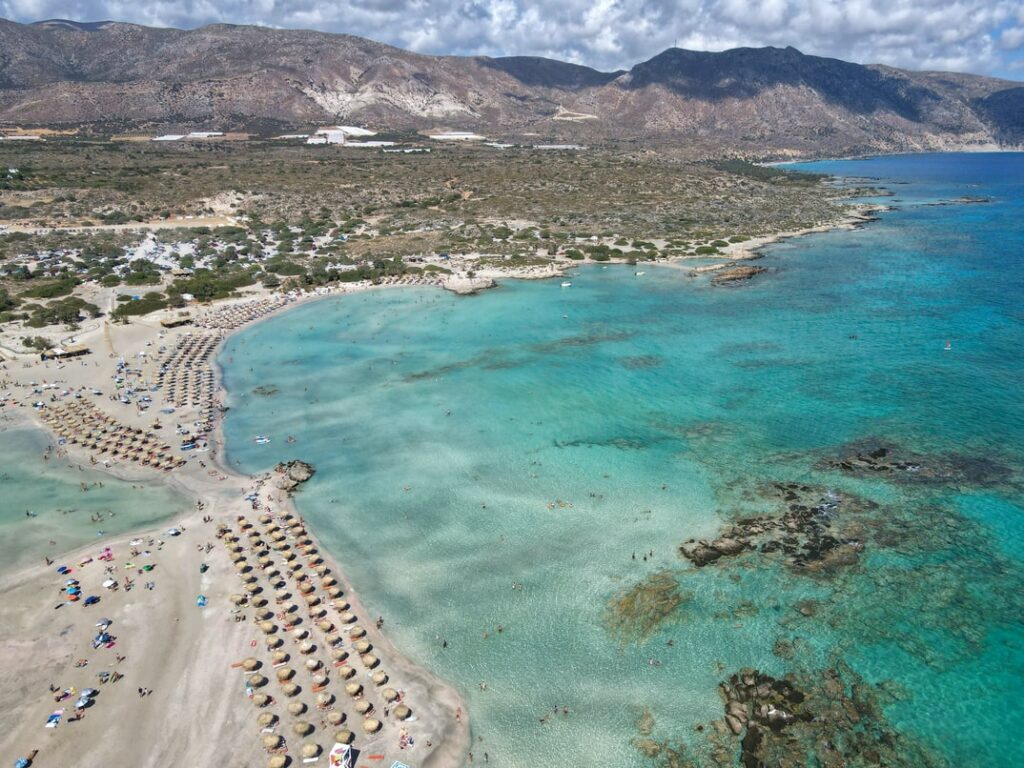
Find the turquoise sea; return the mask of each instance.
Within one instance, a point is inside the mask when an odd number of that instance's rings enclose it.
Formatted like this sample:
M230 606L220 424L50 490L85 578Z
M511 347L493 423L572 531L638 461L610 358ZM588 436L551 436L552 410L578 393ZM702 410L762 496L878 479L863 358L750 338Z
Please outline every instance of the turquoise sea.
M229 341L220 359L230 393L226 425L229 461L252 473L292 457L314 462L318 472L299 497L299 507L404 652L460 687L472 716L475 761L497 766L740 764L740 740L710 725L724 715L717 685L744 667L793 678L815 720L781 733L798 765L1015 766L1023 764L1024 600L1024 354L1024 154L910 156L812 164L850 184L885 186L894 209L863 229L810 236L770 247L761 262L770 272L739 288L715 288L664 266L577 269L569 289L555 281L512 282L470 299L426 289L380 291L311 303L243 331ZM682 541L714 537L733 521L759 515L774 520L802 501L824 505L816 515L854 556L804 565L786 553L787 541L697 568L678 553ZM669 608L643 630L608 607L643 581L668 586ZM837 463L880 448L900 467L868 470ZM799 483L799 503L776 483Z
M15 425L7 419L0 419L0 486L4 496L0 508L0 576L32 563L44 564L43 557L55 558L91 542L101 542L110 536L146 527L189 511L187 500L161 485L142 485L119 480L86 465L82 466L50 453L47 459L44 454L55 445L41 429Z

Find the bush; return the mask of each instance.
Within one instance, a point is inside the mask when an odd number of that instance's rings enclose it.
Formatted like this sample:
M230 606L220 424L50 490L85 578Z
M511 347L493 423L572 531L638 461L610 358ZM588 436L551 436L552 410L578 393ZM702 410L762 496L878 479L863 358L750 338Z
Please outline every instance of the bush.
M79 282L73 277L67 277L43 284L34 286L22 292L20 297L29 298L53 298L70 294Z
M707 245L698 246L695 250L695 253L699 255L712 255L718 253L718 249L713 246Z

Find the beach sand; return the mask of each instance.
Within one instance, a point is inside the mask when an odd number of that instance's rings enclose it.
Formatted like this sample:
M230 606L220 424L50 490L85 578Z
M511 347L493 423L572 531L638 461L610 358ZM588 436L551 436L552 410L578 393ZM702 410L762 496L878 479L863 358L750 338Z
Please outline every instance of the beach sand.
M268 759L256 719L260 712L246 696L246 673L236 665L249 655L260 659L274 703L266 708L281 719L275 731L285 737L293 763L300 764L299 745L312 740L324 750L318 762L326 765L335 727L322 724L308 679L298 696L311 710L301 717L317 726L312 736L302 739L290 731L296 718L288 713L250 605L234 610L230 595L243 592L243 584L214 528L223 522L237 531L239 515L255 522L260 514L244 496L256 487L254 478L237 474L219 464L220 433L214 431L206 454L191 454L187 465L167 473L122 460L100 468L133 482L168 483L192 502L194 512L154 530L128 535L63 554L51 567L40 563L0 578L6 599L0 609L7 636L5 660L0 669L0 751L12 760L39 749L33 765L47 766L265 765ZM381 690L358 661L353 663L383 729L366 736L340 676L329 675L329 687L361 753L358 765L391 764L394 760L435 767L462 765L469 737L465 706L454 689L403 657L378 630L336 562L322 549L320 555L343 591L389 679L386 685L402 692L414 715L402 724L382 716ZM194 328L165 330L155 320L99 328L77 335L94 353L62 364L39 362L37 357L23 356L3 363L4 390L13 395L4 408L14 424L40 422L30 403L50 398L33 392L30 382L60 384L54 391L98 388L105 394L91 398L97 407L128 426L149 428L155 416L108 398L116 355L140 364L150 380L157 364L131 357L140 350L151 352ZM85 595L101 596L100 604L68 603L60 591L66 577L55 572L58 564L71 565ZM296 513L287 495L265 483L259 498L275 514ZM81 720L71 722L78 691L91 686L100 692ZM114 647L91 648L100 617L110 619ZM106 566L115 566L114 579L134 578L132 591L103 589ZM81 446L69 446L66 460L87 465L90 452ZM187 423L198 417L187 408L160 419ZM48 715L65 707L62 724L52 729L44 728ZM57 704L51 689L75 688L76 694ZM399 731L404 728L416 746L399 750ZM99 672L121 673L122 680L100 684ZM115 554L111 564L96 559L105 546ZM172 524L184 530L178 537L165 533ZM159 393L153 393L153 411L163 405ZM301 662L288 637L293 666ZM197 596L206 596L206 608L197 607ZM140 574L137 569L152 564L154 570ZM330 662L321 644L317 656ZM153 692L140 697L139 687Z

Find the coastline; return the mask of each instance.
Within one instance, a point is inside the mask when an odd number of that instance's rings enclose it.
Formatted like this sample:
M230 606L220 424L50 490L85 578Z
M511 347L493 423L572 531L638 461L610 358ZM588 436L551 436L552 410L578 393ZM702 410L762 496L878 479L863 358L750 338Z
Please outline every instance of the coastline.
M141 540L177 550L173 561L159 560L155 591L174 599L141 608L140 591L120 595L124 606L107 605L117 598L106 595L89 616L111 617L128 661L115 669L130 679L141 673L145 688L152 688L160 697L159 712L141 717L135 712L98 730L113 700L134 696L123 683L98 697L97 714L90 722L67 724L39 739L36 727L46 718L47 704L41 694L63 676L82 679L93 677L71 666L74 658L88 649L68 650L65 611L50 611L48 591L64 581L42 565L25 566L0 577L0 585L8 592L4 620L19 640L12 643L0 678L5 692L0 695L0 747L7 755L42 750L39 757L64 763L110 761L109 743L131 745L148 732L145 758L133 757L133 764L158 766L172 761L203 766L232 761L243 755L250 765L261 759L254 711L222 673L249 650L252 623L210 619L229 605L226 594L240 587L223 551L215 547L207 558L193 536L213 537L203 518L234 525L237 515L254 514L242 497L257 479L237 472L228 465L220 418L211 434L204 475L194 461L177 470L161 474L124 463L94 468L125 481L168 486L193 504L190 512L173 520L184 533L176 539L161 538L162 527L149 526L54 554L62 563L79 563L106 546L118 554ZM318 545L314 531L308 533L338 582L392 680L405 691L415 714L410 729L429 734L417 739L415 763L430 768L461 765L470 741L465 704L454 688L401 654L371 620L337 559ZM53 445L56 436L34 415L8 405L12 425L41 429ZM281 492L273 501L275 514L300 516L291 498ZM277 308L254 322L270 317L295 305L328 296L311 295ZM198 612L193 602L197 590L207 597L211 608ZM220 368L215 365L216 397L225 397ZM88 451L74 446L66 456L81 463ZM367 742L370 751L381 751L383 733ZM115 733L125 722L131 728L119 737ZM209 722L217 723L216 736L208 730ZM233 331L222 334L217 351ZM222 738L229 731L240 734L234 739ZM209 569L199 577L201 563ZM19 373L36 369L26 365Z
M234 471L229 464L221 417L215 419L209 435L209 463L216 475L213 481L196 468L197 461L164 475L123 464L96 468L127 481L168 485L191 502L204 504L176 521L185 533L166 546L189 543L169 567L161 563L160 594L172 593L174 600L145 608L147 621L140 623L138 593L120 609L100 608L128 629L126 643L145 650L138 664L146 687L170 692L157 715L150 704L116 724L128 729L123 740L91 718L89 723L61 729L61 739L28 737L45 713L45 700L38 693L64 669L67 675L74 656L61 639L70 629L47 607L46 591L61 581L35 565L0 577L0 583L8 592L6 624L22 639L12 646L6 671L0 677L6 692L0 695L0 724L5 735L0 741L5 753L27 752L43 743L48 760L51 754L80 761L109 760L108 742L131 744L142 738L150 747L144 759L133 758L133 764L158 765L172 760L205 766L245 756L249 761L264 759L253 725L254 714L220 672L244 655L252 630L248 623L210 620L212 610L199 615L193 602L197 588L220 610L237 584L223 552L215 549L202 580L197 573L204 558L196 548L195 531L204 531L203 517L233 524L238 515L252 512L241 499L255 478ZM416 763L431 768L461 765L470 745L468 716L454 717L465 705L455 688L409 660L373 625L337 558L320 549L357 615L364 617L366 632L390 671L402 679L416 713L436 730L438 741L426 756L417 748ZM729 261L759 258L758 249L784 239L863 224L886 206L859 206L854 213L812 228L763 236L739 243L710 258ZM228 394L217 358L226 340L237 330L270 318L298 305L357 291L399 287L403 284L359 285L298 296L260 316L222 333L213 351L214 397L223 403ZM495 279L545 279L565 276L567 269L584 264L628 263L628 257L605 262L565 260L542 270L534 268L481 270L479 284L466 291L432 282L462 295L496 285ZM151 341L161 332L154 317L117 329L102 322L79 336L109 343L114 358L112 330L123 337L122 348ZM148 528L103 540L103 544L120 551L139 539L159 540L159 529ZM21 355L6 362L8 369L16 364L23 384L39 367L23 363L28 356ZM299 515L295 503L288 497L274 499L275 513ZM97 549L93 544L60 555L68 562L77 562ZM207 726L214 721L221 732L237 731L238 739L211 739ZM55 439L51 431L24 411L17 417ZM215 305L219 309L253 300L253 295ZM675 259L659 265L681 269L689 258ZM109 699L124 698L125 690L104 699L102 710L108 711ZM74 447L71 454L80 459L86 450ZM318 549L315 532L309 534Z

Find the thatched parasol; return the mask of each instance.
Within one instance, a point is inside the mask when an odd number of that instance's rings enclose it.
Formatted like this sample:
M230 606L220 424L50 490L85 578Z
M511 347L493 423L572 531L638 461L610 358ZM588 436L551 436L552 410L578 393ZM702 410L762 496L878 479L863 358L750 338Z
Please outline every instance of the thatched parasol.
M327 723L333 726L336 726L342 723L345 719L345 715L342 711L334 710L327 713L326 718Z
M261 597L252 600L251 603L255 608L261 608L265 607L268 603L267 599Z
M341 643L342 639L340 635L336 633L329 633L325 638L328 645L335 646Z
M334 702L334 698L332 694L325 692L317 693L316 704L318 708L325 708L329 706Z
M259 625L260 630L265 634L269 635L275 632L277 628L273 622L269 621L262 621Z
M282 690L286 696L290 697L294 696L299 693L300 689L298 685L289 682L282 685Z
M273 664L280 664L286 662L289 658L289 653L282 651L275 651L271 657Z
M352 697L358 696L362 691L362 686L357 682L350 682L345 686L345 690L348 695Z
M313 725L307 721L297 721L292 727L293 732L301 736L307 735L313 731Z
M319 620L316 625L320 630L326 632L331 632L335 626L328 620Z
M348 656L348 652L343 649L338 648L330 650L330 656L332 660L339 661L346 659Z
M350 609L350 604L346 600L342 599L335 599L332 603L333 607L340 612L346 612Z
M398 692L393 688L390 687L383 690L382 695L386 702L392 702L398 700Z
M250 672L255 670L259 668L261 664L259 660L253 657L248 657L242 661L242 665L243 669Z
M285 682L291 679L295 674L294 670L290 667L283 667L276 670L276 676L279 681Z
M250 594L256 594L260 592L262 588L258 584L254 583L250 583L245 586L246 592Z
M375 718L366 718L363 723L363 730L368 734L376 733L381 727L380 721Z
M270 698L266 694L256 693L252 698L254 705L258 708L262 708L270 703Z
M278 748L283 740L279 734L268 734L263 737L262 741L265 749L270 750Z
M411 709L403 704L396 707L393 711L394 716L399 720L404 720L408 718L411 714Z
M288 758L284 755L279 754L271 756L268 762L268 768L284 768L288 763Z
M331 587L337 585L337 580L332 576L326 576L321 579L322 586L327 587Z
M355 668L349 665L345 665L338 668L337 674L344 679L349 679L353 677L356 673Z
M364 654L372 649L372 645L369 641L365 640L360 640L353 644L353 648L360 654Z
M271 727L276 722L277 718L273 713L265 712L258 715L257 720L257 724L262 728Z
M339 587L335 586L331 586L325 590L328 596L332 598L338 597L344 594L343 590Z
M362 715L365 715L370 712L373 708L371 702L364 698L360 698L356 703L355 707L357 712Z
M372 669L379 664L379 660L374 654L370 653L366 653L361 656L361 660L364 666L368 669Z
M316 651L316 647L313 643L306 641L301 644L299 648L301 654L307 655ZM314 660L306 660L307 668L310 662Z
M354 640L360 638L364 637L366 633L365 629L360 625L355 625L349 628L349 637Z
M388 675L382 670L377 670L372 676L372 681L375 685L380 686L385 684L388 680Z
M246 600L245 596L235 593L237 594L231 594L229 598L230 602L236 605L242 604Z
M268 649L272 649L277 648L283 644L283 640L277 636L269 636L265 638L265 644Z
M301 756L305 759L315 758L320 754L321 748L316 743L308 742L303 744L300 750Z
M343 744L350 744L353 739L353 733L348 729L341 729L335 733L334 738L336 742Z
M350 611L346 611L340 617L342 622L346 624L350 624L354 623L357 619L356 615Z
M297 640L301 640L305 639L308 635L308 631L304 628L295 628L291 633L293 637Z
M293 701L288 704L287 709L290 714L294 716L299 716L306 712L307 708L303 702L299 701Z

